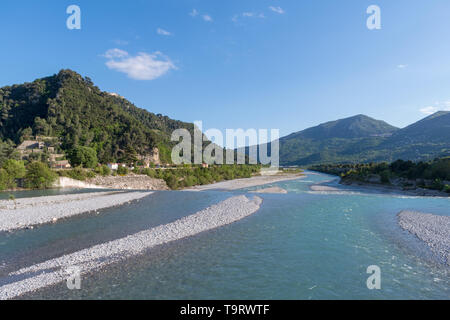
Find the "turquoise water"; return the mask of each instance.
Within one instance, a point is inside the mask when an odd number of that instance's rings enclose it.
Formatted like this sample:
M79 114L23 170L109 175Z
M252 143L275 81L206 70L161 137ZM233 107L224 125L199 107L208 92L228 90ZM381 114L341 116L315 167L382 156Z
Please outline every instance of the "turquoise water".
M306 179L272 184L289 190L288 194L260 194L264 201L260 210L250 217L231 225L153 249L142 255L82 277L82 290L71 291L63 284L43 289L24 298L89 299L450 299L450 269L438 261L426 246L397 225L396 215L399 211L409 209L450 216L449 198L406 197L394 194L380 194L366 190L339 186L334 180L330 184L342 190L338 193L314 192L308 191L311 184L334 178L328 175L309 174ZM8 270L38 262L158 225L170 222L220 201L234 194L244 193L249 190L235 192L159 192L139 202L122 207L102 211L100 215L90 215L66 220L60 224L45 226L34 230L0 235L0 263L5 265L0 271L0 279L5 276ZM369 265L378 265L381 269L382 290L369 290L365 284L369 275L365 272Z

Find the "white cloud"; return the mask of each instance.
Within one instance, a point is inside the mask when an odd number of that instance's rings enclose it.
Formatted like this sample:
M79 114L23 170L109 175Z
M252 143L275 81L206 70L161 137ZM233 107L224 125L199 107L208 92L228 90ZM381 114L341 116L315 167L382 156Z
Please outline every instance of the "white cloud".
M136 56L130 56L128 52L118 49L109 49L103 56L108 59L106 66L110 69L127 74L129 78L137 80L153 80L162 76L172 69L177 69L170 59L159 52L157 52L150 54L142 52L137 54Z
M196 17L199 13L196 9L193 9L191 13L188 14L192 16L192 17Z
M161 28L159 28L158 27L157 32L159 35L170 36L172 35L172 33Z
M258 18L263 19L267 17L262 13L250 12L244 12L241 14L237 14L233 16L231 20L235 23L238 23L241 17L242 18Z
M212 22L213 20L211 16L207 14L206 14L202 16L204 21L208 22Z
M282 8L278 6L279 7L270 6L269 9L279 14L284 14L285 12Z
M402 69L404 69L408 67L408 65L404 64L401 64L397 65L397 68Z
M450 101L446 101L442 102L437 102L432 106L428 106L421 109L419 111L424 114L429 115L433 114L439 111L450 111Z
M120 49L114 48L116 49L111 49L106 52L103 56L109 59L118 58L122 58L128 56L128 52L125 51Z

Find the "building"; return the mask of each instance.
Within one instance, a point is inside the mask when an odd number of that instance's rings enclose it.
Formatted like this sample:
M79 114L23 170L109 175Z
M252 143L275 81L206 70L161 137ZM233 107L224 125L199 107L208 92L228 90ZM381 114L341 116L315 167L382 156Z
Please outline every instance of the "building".
M115 163L110 163L107 165L110 170L118 170L119 166L119 164Z
M22 142L17 148L19 151L32 150L40 149L44 148L45 144L42 142L41 142L34 140L26 140Z
M71 166L68 160L62 160L60 161L56 161L51 163L51 167L54 169L70 169L71 167Z

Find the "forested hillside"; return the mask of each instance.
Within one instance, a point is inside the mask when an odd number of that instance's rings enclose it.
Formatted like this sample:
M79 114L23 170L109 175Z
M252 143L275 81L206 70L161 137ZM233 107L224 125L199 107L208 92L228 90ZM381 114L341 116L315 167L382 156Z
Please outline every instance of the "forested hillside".
M194 128L193 124L174 120L162 115L157 115L136 107L132 103L121 97L102 91L91 82L90 78L84 78L72 70L62 70L56 75L20 85L7 86L0 89L0 140L12 142L16 144L31 136L51 136L60 138L62 149L68 153L78 146L90 147L96 151L99 161L104 163L121 160L128 157L133 157L150 153L154 147L158 147L163 158L168 162L171 148L170 135L175 128L186 128L192 132ZM0 152L7 152L7 145L3 144Z

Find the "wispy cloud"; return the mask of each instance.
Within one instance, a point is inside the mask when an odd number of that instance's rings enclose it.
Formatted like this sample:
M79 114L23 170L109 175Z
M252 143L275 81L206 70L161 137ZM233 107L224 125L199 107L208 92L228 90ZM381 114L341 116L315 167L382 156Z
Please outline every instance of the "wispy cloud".
M172 33L168 31L161 28L158 28L157 31L158 34L161 35L165 36L169 36L173 35Z
M244 13L234 15L231 20L236 23L239 22L240 19L251 18L258 18L263 19L267 17L263 14L265 13L249 12L242 12Z
M277 6L278 7L270 6L269 8L270 10L279 14L284 14L285 12L281 7Z
M204 21L209 22L213 22L213 19L211 15L207 14L202 14L201 17ZM200 13L197 9L193 9L189 14L191 16L195 18L196 17L200 15Z
M404 64L401 64L397 65L397 68L400 69L404 69L408 67L408 65Z
M195 9L194 9L188 14L191 15L193 17L195 17L200 13Z
M204 21L208 22L212 22L213 20L211 16L207 14L206 14L202 16Z
M419 111L424 114L429 115L433 114L439 111L450 111L450 100L448 101L440 102L436 102L434 105L425 107L420 109Z
M155 52L151 54L143 52L138 53L136 56L132 56L127 52L123 50L115 48L107 51L103 56L107 59L106 65L109 69L124 73L131 79L140 80L154 80L164 75L172 69L176 69L176 67L171 60L160 52Z

